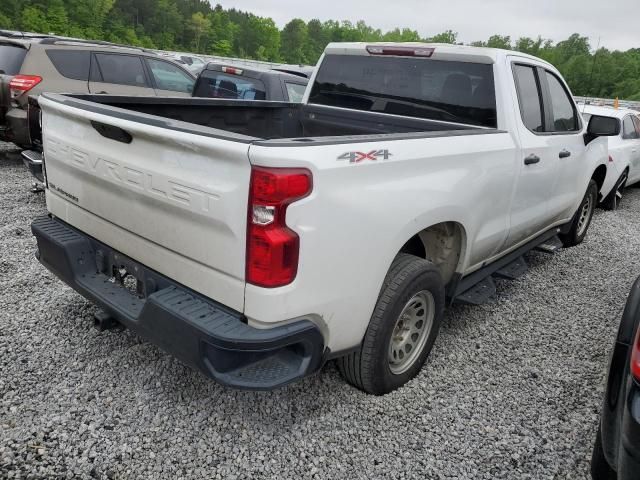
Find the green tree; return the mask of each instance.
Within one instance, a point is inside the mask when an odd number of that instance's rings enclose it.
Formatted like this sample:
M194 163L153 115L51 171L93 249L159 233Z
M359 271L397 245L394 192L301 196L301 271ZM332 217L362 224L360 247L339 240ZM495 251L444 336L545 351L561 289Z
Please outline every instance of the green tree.
M356 22L330 20L323 22L315 18L307 23L299 19L292 20L280 31L272 19L236 9L226 9L219 5L212 6L209 0L0 0L0 28L15 29L45 33L53 32L80 38L103 40L126 44L181 51L192 51L217 55L235 56L265 60L315 64L329 42L352 41L374 42L379 41L393 42L422 41L423 37L415 30L400 27L384 32L361 20ZM611 51L604 48L592 51L587 37L576 33L555 44L548 39L523 37L512 42L510 37L497 34L470 44L476 46L511 49L537 56L555 65L565 77L574 94L640 99L640 47L625 52ZM458 34L451 29L427 38L423 41L458 44Z
M38 32L49 33L49 26L44 12L39 8L31 6L28 6L23 9L20 27L24 30Z
M486 43L486 47L493 48L506 49L511 50L511 40L510 36L492 35Z
M68 22L67 13L64 4L62 0L49 0L46 16L46 20L50 31L57 34L67 34Z
M544 40L539 36L536 40L528 37L522 37L516 40L514 47L515 50L535 56L539 56L541 50L544 44Z
M330 36L324 25L317 18L312 20L307 23L307 41L303 48L304 48L307 61L312 64L316 64L325 47L330 42Z
M280 48L280 54L283 61L294 64L303 64L308 61L305 51L305 47L308 41L308 33L306 23L300 19L294 19L285 25L280 36L281 43Z
M11 28L12 24L12 22L10 18L4 14L0 12L0 28L5 29Z
M189 26L194 35L194 41L193 46L196 52L200 52L200 45L202 36L204 35L211 26L210 20L204 16L201 12L197 12L192 14L191 19Z
M451 30L447 30L447 31L437 34L427 40L428 42L435 43L456 44L457 42L458 33Z

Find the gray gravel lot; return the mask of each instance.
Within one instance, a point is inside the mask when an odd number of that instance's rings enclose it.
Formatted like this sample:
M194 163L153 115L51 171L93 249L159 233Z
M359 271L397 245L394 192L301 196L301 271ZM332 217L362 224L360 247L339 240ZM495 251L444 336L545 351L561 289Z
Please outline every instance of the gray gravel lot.
M30 177L15 155L0 154L0 478L395 478L546 479L587 478L592 441L595 432L609 354L626 295L640 268L640 189L629 189L621 210L614 213L598 211L585 244L553 255L529 254L530 272L516 282L500 282L498 301L483 307L451 307L426 369L408 386L384 397L367 396L344 383L332 364L318 375L278 391L263 393L233 391L215 384L129 332L98 332L91 326L94 307L47 272L33 257L35 243L29 229L31 219L45 211L43 195L29 193Z

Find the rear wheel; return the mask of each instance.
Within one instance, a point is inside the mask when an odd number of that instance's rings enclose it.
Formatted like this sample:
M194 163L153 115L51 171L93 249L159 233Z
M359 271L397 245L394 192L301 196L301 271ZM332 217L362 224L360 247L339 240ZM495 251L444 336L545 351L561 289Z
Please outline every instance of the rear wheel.
M602 207L607 210L615 210L618 208L623 196L624 189L628 178L628 173L626 170L620 177L616 183L612 191L602 203Z
M598 189L596 182L592 179L588 185L585 195L579 207L572 220L570 230L565 234L560 234L559 237L564 247L570 247L580 244L585 238L592 219L597 201Z
M443 314L445 297L443 281L437 268L431 263L423 259L405 254L399 254L395 259L387 275L380 295L360 349L338 360L338 368L345 379L365 392L380 395L393 391L410 380L419 372L430 352L438 333Z
M610 466L607 461L603 450L601 429L599 425L597 432L592 455L591 468L592 480L616 480L617 476L616 472Z

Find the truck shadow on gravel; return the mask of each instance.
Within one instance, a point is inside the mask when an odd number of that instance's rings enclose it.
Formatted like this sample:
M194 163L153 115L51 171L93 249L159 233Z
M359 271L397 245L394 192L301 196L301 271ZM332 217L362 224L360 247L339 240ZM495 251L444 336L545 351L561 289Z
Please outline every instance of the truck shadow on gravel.
M4 144L0 142L0 168L7 166L14 166L17 164L22 164L22 158L19 149L9 144Z

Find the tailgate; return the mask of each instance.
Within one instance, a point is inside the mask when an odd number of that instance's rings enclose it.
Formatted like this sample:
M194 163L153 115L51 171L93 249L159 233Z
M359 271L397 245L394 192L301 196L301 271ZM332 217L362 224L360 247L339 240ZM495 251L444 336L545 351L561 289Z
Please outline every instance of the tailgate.
M245 239L250 168L248 157L248 141L220 138L226 133L193 125L83 101L67 101L65 96L45 95L40 97L47 183L47 206L52 214L146 266L234 309L242 312L244 305Z

